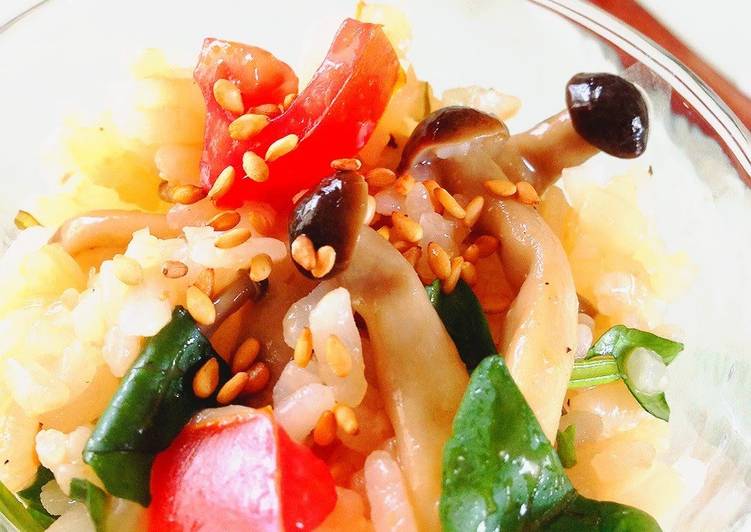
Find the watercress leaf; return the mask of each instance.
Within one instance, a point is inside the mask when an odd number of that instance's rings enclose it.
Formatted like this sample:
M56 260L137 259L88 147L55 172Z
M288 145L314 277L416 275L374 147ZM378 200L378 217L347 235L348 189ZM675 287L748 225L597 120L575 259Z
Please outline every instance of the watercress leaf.
M556 450L561 463L564 468L572 468L577 462L575 444L575 425L571 425L562 431L558 431L556 439Z
M569 389L585 388L620 380L621 376L616 360L611 356L595 356L593 357L575 361L568 386Z
M664 392L647 392L638 388L628 369L628 361L635 349L642 348L649 349L658 355L666 365L669 365L684 348L684 344L663 338L648 332L617 325L608 330L592 347L587 354L586 360L592 360L596 357L611 356L615 359L620 376L632 394L645 410L656 417L668 421L670 410L666 400Z
M539 527L534 527L549 532L580 532L585 531L608 532L660 532L661 529L655 519L645 512L632 507L612 502L592 500L577 494L563 509L560 513L553 516Z
M611 355L618 358L638 347L642 347L653 351L660 356L665 364L669 365L684 348L684 344L661 337L649 332L627 327L623 325L616 325L605 332L589 350L586 358L591 358L600 355Z
M540 530L575 531L588 530L627 532L660 531L659 526L653 518L640 510L616 503L593 501L579 495L569 481L557 455L513 380L500 356L489 356L473 372L467 391L454 420L453 432L444 449L443 480L440 513L443 527L447 532L476 530L493 531Z
M28 511L37 522L45 528L49 527L57 518L48 513L42 504L40 498L42 487L46 484L54 479L54 476L50 470L42 466L39 466L33 483L28 487L22 490L17 493L18 497L25 503Z
M7 521L11 525L21 532L41 532L50 525L41 524L38 520L39 515L33 515L16 496L13 492L12 492L0 482L0 513Z
M433 284L426 287L429 299L436 310L468 370L472 370L487 356L495 353L496 349L488 325L485 315L478 300L469 286L462 279L458 282L454 290L449 294L444 294L441 290L440 281L436 280Z
M84 479L75 478L71 480L70 489L70 497L85 504L96 528L97 532L104 532L105 515L107 496L103 490L89 481Z
M466 393L454 420L453 434L444 447L443 485L440 509L444 529L448 531L483 530L519 530L537 522L569 496L573 489L562 469L555 453L507 370L501 356L490 356L483 361L473 373Z
M109 405L100 418L84 450L84 461L92 466L110 494L148 506L150 499L149 483L151 467L156 454L166 448L196 411L215 405L215 395L201 400L192 393L192 381L198 369L210 358L216 358L220 366L220 387L231 375L227 365L215 352L192 318L185 309L178 307L174 312L171 321L155 336L149 340L141 354L124 378Z

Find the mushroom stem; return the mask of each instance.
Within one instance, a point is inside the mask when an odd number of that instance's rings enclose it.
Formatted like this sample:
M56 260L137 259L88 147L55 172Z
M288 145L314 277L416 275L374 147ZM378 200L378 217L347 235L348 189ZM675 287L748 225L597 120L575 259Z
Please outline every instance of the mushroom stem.
M529 181L541 195L560 176L563 169L581 165L600 151L579 135L574 128L569 112L566 110L554 115L525 132L511 136L504 144L496 161L509 179L514 182Z
M202 333L208 337L222 324L224 320L237 311L246 303L251 300L256 301L265 295L268 290L268 281L255 282L251 280L246 270L240 270L235 280L230 283L220 294L216 296L213 302L216 310L216 319L212 324L199 326Z
M170 227L164 215L137 211L115 210L101 210L90 212L70 219L63 224L50 239L50 243L60 243L71 256L87 249L102 247L124 247L129 243L135 231L145 228L149 228L151 234L159 238L172 238L179 235L179 230Z

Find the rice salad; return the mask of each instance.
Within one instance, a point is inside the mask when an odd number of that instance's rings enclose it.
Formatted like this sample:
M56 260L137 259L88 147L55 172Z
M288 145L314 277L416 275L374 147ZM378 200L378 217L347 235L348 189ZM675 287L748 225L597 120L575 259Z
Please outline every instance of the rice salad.
M67 171L58 188L15 216L18 233L0 260L0 511L18 530L331 530L361 531L556 529L660 530L681 523L676 510L699 491L685 471L699 467L692 459L665 459L675 448L674 397L683 429L687 415L680 376L682 351L692 354L691 338L671 320L670 302L685 298L697 271L691 255L666 245L638 196L660 177L645 157L653 113L660 105L633 71L628 80L609 73L572 73L558 111L539 125L512 135L505 122L518 123L524 96L476 86L448 89L437 95L409 61L409 23L394 7L359 4L356 18L344 20L323 63L305 88L290 67L262 48L210 38L203 43L195 70L169 64L158 50L146 50L134 68L133 99L127 132L110 117L66 129Z

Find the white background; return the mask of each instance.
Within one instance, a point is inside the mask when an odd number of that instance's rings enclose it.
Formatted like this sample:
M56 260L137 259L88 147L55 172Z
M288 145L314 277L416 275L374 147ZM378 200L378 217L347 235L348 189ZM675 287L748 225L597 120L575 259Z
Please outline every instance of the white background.
M712 64L723 74L749 95L751 95L751 0L641 0L641 4L647 8L680 38ZM0 0L0 24L38 2L40 0Z

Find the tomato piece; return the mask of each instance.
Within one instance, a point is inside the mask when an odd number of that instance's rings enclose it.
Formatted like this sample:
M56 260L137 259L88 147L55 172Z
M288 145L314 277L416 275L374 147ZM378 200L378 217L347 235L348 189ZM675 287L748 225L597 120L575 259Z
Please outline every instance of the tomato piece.
M315 456L311 459L312 452L307 448L293 441L283 430L279 430L278 439L280 470L282 476L281 493L283 504L283 518L286 530L311 530L323 522L333 509L336 504L336 492L331 490L334 482L327 466L324 462Z
M152 501L149 511L149 530L156 532L183 531L220 531L245 530L277 532L284 530L311 530L324 521L336 504L336 494L333 480L325 464L307 448L292 441L276 423L268 411L235 406L209 411L205 418L189 423L168 448L157 456L152 469L151 483Z
M325 59L306 88L282 114L272 119L262 131L249 140L237 142L229 139L225 121L218 125L216 113L207 114L206 139L201 167L203 185L209 187L224 168L234 166L238 178L245 175L242 169L242 155L250 150L263 157L273 141L290 134L298 135L299 143L293 151L268 164L270 173L267 181L260 183L247 179L236 179L234 186L222 200L225 205L236 205L250 199L266 201L281 211L288 211L292 206L292 197L303 189L309 188L331 172L330 163L333 159L354 156L366 143L388 103L398 78L399 64L395 51L380 26L348 19L341 25ZM207 88L211 79L195 77L202 86L208 105L213 96Z
M218 79L227 79L233 82L240 90L245 108L266 104L281 104L287 94L296 93L298 88L298 80L293 70L286 64L264 49L235 42L209 38L205 38L198 63L194 71L194 77L200 88L206 103L205 144L201 162L202 174L207 173L203 180L204 184L210 184L208 176L213 174L214 180L218 174L213 169L221 166L220 170L226 167L222 154L232 153L237 142L228 135L228 126L236 117L218 104L213 95L213 86Z

